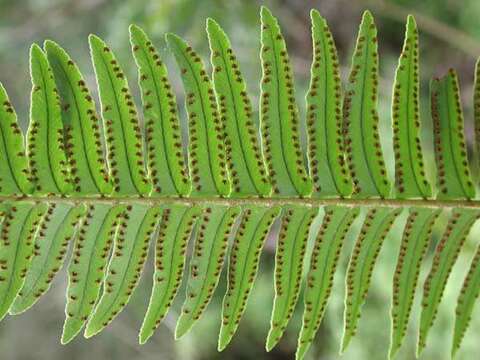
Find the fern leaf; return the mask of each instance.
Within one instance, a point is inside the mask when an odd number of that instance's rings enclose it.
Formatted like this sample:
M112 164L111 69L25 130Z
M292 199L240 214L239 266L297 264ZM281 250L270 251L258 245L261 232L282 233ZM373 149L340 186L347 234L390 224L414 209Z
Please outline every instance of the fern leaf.
M467 156L465 135L464 134L464 123L457 76L454 70L450 69L449 73L444 77L440 79L433 79L430 84L431 90L431 110L434 128L434 139L437 168L437 183L439 191L437 195L437 199L459 199L463 198L470 199L475 196L475 188L471 179Z
M480 293L480 246L479 246L473 258L468 272L466 276L459 296L457 301L455 325L454 330L452 348L452 358L454 358L458 349L459 349L465 333L468 328L475 303Z
M404 230L399 252L395 273L393 280L393 295L391 312L392 324L392 333L389 354L389 358L392 359L401 346L407 330L411 310L415 294L421 264L426 253L434 224L441 211L427 208L412 207L410 211Z
M227 140L226 146L228 163L233 185L231 196L242 196L255 195L268 196L271 191L271 185L268 178L258 139L258 130L253 121L253 112L251 103L246 89L246 85L231 46L230 41L221 27L212 19L207 19L207 32L210 46L213 71L212 77L220 112L225 128Z
M262 26L261 35L261 59L263 74L261 84L260 121L266 161L271 179L274 194L283 196L296 195L306 196L312 192L312 182L305 169L299 134L300 128L298 110L295 100L293 80L293 74L287 52L286 45L277 21L266 7L262 6L261 11L261 22Z
M435 250L435 254L431 268L427 278L424 283L422 303L422 307L417 348L417 356L421 353L425 346L428 333L435 319L450 272L458 257L459 252L463 245L472 225L480 216L480 211L471 209L461 209L457 208L452 210L452 214L445 231Z
M371 12L366 11L363 15L355 48L349 77L345 92L343 111L344 121L344 133L348 164L355 184L355 196L363 198L372 197L389 197L391 185L386 173L385 164L379 137L377 104L378 94L378 65L377 32Z
M130 25L130 40L134 57L138 68L139 78L139 85L141 89L144 117L146 125L147 161L148 170L153 182L153 195L174 195L187 196L191 190L191 183L183 154L181 132L176 99L169 82L167 68L161 60L157 51L143 30L135 25Z
M420 101L419 68L419 58L418 32L414 18L410 15L407 20L405 39L396 72L393 94L392 114L393 120L395 163L395 176L396 194L398 198L426 198L432 195L431 187L425 176L424 164L420 136L420 116L419 105Z
M67 302L65 312L66 316L61 340L62 344L67 344L76 336L88 319L100 294L100 288L104 281L105 271L113 242L122 230L121 225L126 207L122 205L113 206L103 203L88 206L87 213L81 225L74 247L68 270L69 278L67 289Z
M190 207L183 205L172 205L164 210L155 249L155 269L153 281L153 287L148 308L140 331L139 338L140 345L145 343L154 332L165 316L173 302L181 282L185 266L187 245L197 219L201 213L201 209L197 207Z
M24 146L24 139L23 134L18 124L16 113L1 82L0 85L0 178L0 195L13 195L28 194L32 192L32 185L30 181L30 172Z
M369 210L353 250L348 267L346 283L345 316L345 328L342 341L341 352L344 352L356 332L357 326L361 313L361 309L365 301L368 291L374 267L385 238L393 224L402 209L393 209L386 207L380 208L373 208Z
M34 248L33 256L27 273L25 279L24 284L9 311L13 315L22 313L35 304L38 299L48 290L55 276L63 265L69 243L73 236L76 227L80 219L84 215L86 209L84 205L79 205L75 206L67 203L52 203L46 213L42 225L42 236L37 238Z
M113 177L115 194L137 194L145 195L151 192L151 184L147 178L144 163L144 146L136 108L125 76L112 51L101 39L94 35L90 35L89 40L92 59L95 71L102 109L102 114L106 136L109 163Z
M297 360L303 359L313 341L324 315L333 284L334 276L345 237L349 230L351 225L359 213L359 208L352 208L336 206L326 206L322 225L317 235L310 263L310 267L307 276L305 293L304 294L304 305L303 324L299 335L296 356Z
M32 84L30 119L27 137L27 153L33 181L35 185L35 192L40 195L57 194L65 194L71 192L70 176L66 158L61 111L58 93L51 68L46 56L39 46L35 44L30 48L30 68Z
M224 126L218 110L212 83L206 72L203 62L197 53L182 39L176 35L170 33L165 36L170 49L174 55L179 68L180 68L186 96L185 100L189 118L190 144L189 142L190 168L193 184L192 195L213 195L218 194L226 197L231 191L231 184L227 172L227 160L226 156Z
M337 51L333 38L326 21L316 10L311 10L313 58L311 69L310 87L307 96L307 126L309 138L308 154L310 171L314 184L314 190L313 197L325 197L350 196L353 190L353 183L345 161L344 147L342 133L341 81Z
M46 210L46 204L36 204L32 202L22 201L11 205L6 212L4 221L2 222L0 230L0 321L5 316L18 293L24 284L25 278L34 250L35 238L42 220L42 218Z
M228 270L228 287L223 299L222 322L218 342L218 350L221 351L226 347L233 337L239 324L241 318L245 310L249 296L254 284L258 269L261 253L270 228L280 211L279 207L270 208L255 206L249 206L243 209L243 216L236 236L230 252Z
M475 143L476 144L477 158L480 162L480 56L475 65L474 83L473 92L473 101L474 121Z
M67 157L69 162L74 189L74 194L90 195L101 194L107 195L112 192L113 186L109 179L108 169L105 165L100 123L94 101L79 69L67 53L58 44L48 39L43 45L53 72L62 105L62 116Z
M307 241L311 224L318 213L318 208L307 208L299 206L288 206L283 208L282 226L278 237L275 261L275 295L271 319L271 323L266 343L266 350L270 351L280 340L292 315L299 296L301 284L303 266Z
M87 324L84 336L88 338L98 333L110 323L127 304L140 278L147 255L149 246L149 242L155 230L162 211L160 207L151 207L141 204L135 204L131 206L127 206L127 212L124 223L122 225L123 231L120 231L120 235L116 238L112 256L108 265L107 272L105 279L103 293L92 315Z
M240 207L234 207L228 208L216 206L217 207L208 207L205 209L196 239L190 264L190 276L187 284L186 297L181 314L177 322L175 333L176 340L187 333L201 316L209 303L217 286L223 266L226 251L228 244L228 239L232 231L232 227L240 212Z

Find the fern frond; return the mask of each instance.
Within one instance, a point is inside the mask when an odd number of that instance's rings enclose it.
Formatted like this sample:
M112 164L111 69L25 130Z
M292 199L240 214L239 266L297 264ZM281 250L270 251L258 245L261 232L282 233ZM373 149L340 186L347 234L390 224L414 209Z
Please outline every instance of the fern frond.
M307 124L309 139L308 154L310 171L314 184L313 197L334 197L351 195L353 190L353 183L345 159L342 129L341 85L339 64L337 52L333 38L326 21L316 10L311 11L313 51L310 86L307 96Z
M149 174L153 183L153 191L152 196L161 195L174 195L187 196L191 190L191 183L183 154L181 132L176 99L168 79L168 72L157 51L143 30L134 25L130 25L130 40L134 57L138 68L139 78L139 85L141 90L144 116L146 125L147 163Z
M229 237L232 233L232 228L241 210L239 207L209 207L208 204L203 213L195 243L190 264L190 275L187 284L186 295L180 316L178 319L175 331L175 338L179 338L188 332L201 316L209 303L218 284L223 265Z
M72 197L76 194L83 195L110 194L113 188L105 162L100 124L94 101L80 71L77 66L65 51L58 44L48 39L44 44L44 48L53 73L60 97L62 112L62 117L67 160L70 167L71 177L73 184L73 190Z
M0 195L14 195L29 194L33 191L30 179L30 170L28 166L28 161L25 153L24 140L23 134L18 124L16 113L12 105L5 89L0 82L0 178Z
M419 131L421 126L419 109L420 101L419 68L419 51L417 26L413 16L408 16L404 43L396 72L393 94L392 114L394 137L395 167L395 178L396 194L398 198L426 198L431 197L432 191L425 174L423 155Z
M477 156L477 159L480 159L480 56L475 65L474 79L473 92L473 102L474 122L475 140Z
M401 346L407 330L408 323L417 285L420 268L422 262L429 244L434 223L439 215L441 211L428 208L422 208L416 207L409 210L409 215L404 230L393 281L393 295L391 311L392 325L392 333L389 354L389 358L392 359Z
M472 199L475 195L475 188L471 178L468 163L464 130L464 126L463 113L460 96L457 76L454 70L450 69L447 75L440 79L433 79L430 84L431 90L431 110L434 128L434 136L435 152L437 167L437 185L439 191L437 195L437 199Z
M193 229L202 211L199 207L190 207L183 205L173 205L164 209L155 249L155 270L153 280L153 287L148 307L139 335L139 340L140 344L145 343L161 322L172 304L178 290L184 271L187 245Z
M277 245L275 259L275 294L272 313L270 323L270 328L266 342L266 350L269 351L279 342L294 311L299 296L301 285L303 267L307 241L309 234L310 226L318 213L318 208L308 208L300 206L287 206L283 208L281 229L278 235Z
M347 271L345 309L345 328L342 341L341 352L345 351L351 340L356 333L358 323L361 313L361 309L365 301L368 292L372 274L377 259L385 238L397 217L401 211L398 209L393 209L386 207L376 209L372 208L368 212L358 238L353 249Z
M212 78L221 117L225 127L227 141L226 146L228 163L232 182L232 197L253 195L268 196L271 191L271 185L267 175L263 157L259 147L258 130L253 121L253 110L238 63L231 47L230 41L221 27L212 19L207 19L207 31L211 53L211 61L213 69Z
M333 284L334 276L345 238L349 230L351 225L359 213L359 208L352 208L336 206L329 206L324 209L325 214L323 220L322 225L317 235L306 280L306 286L304 296L304 303L303 324L298 339L298 344L296 354L296 359L299 360L303 359L309 348L321 323L330 295Z
M137 68L144 122L140 120L128 82L114 54L101 38L91 35L88 40L100 98L102 122L79 68L60 46L47 39L43 49L33 44L30 53L32 89L30 122L25 145L17 117L4 88L0 84L0 321L7 313L18 314L28 309L46 292L65 259L69 243L75 241L68 269L66 316L61 341L66 345L86 326L84 335L88 338L103 330L126 306L139 281L147 256L150 240L155 240L155 266L150 300L139 335L141 345L149 339L165 317L177 295L190 254L186 295L176 327L176 339L187 333L202 316L220 282L229 242L228 286L223 298L218 350L222 351L232 340L244 312L256 278L263 246L270 233L276 242L273 307L266 347L269 352L280 340L289 323L302 289L307 239L312 236L313 250L305 280L303 322L298 338L296 359L303 359L314 339L326 310L342 248L350 228L360 213L367 213L348 263L342 353L355 335L380 249L400 212L408 210L393 280L390 357L394 357L403 343L414 301L419 272L440 211L453 209L446 229L436 248L431 268L424 285L417 352L423 351L451 272L467 236L480 214L480 206L470 172L458 82L454 70L431 82L431 103L437 171L437 196L428 182L421 141L418 32L413 17L407 19L405 39L396 71L392 105L395 192L387 174L380 136L381 125L377 110L379 71L376 25L369 11L363 14L343 101L339 61L334 40L326 21L316 10L311 11L313 54L306 104L306 119L300 118L295 97L293 73L279 22L265 6L261 10L261 54L262 74L258 129L247 87L228 37L217 22L208 18L206 27L210 48L211 78L198 54L182 38L170 33L165 38L181 72L189 128L183 128L167 69L147 34L137 26L130 26L130 43ZM467 328L480 288L480 248L476 252L458 298L452 352L454 357ZM475 67L474 111L477 146L480 154L480 60ZM321 207L324 215L321 227L317 217ZM187 250L191 238L193 242L191 255ZM277 218L279 229L270 230Z
M120 236L122 220L126 209L125 205L112 206L108 204L90 204L80 227L78 236L76 238L68 270L67 302L65 312L66 317L61 340L62 344L67 344L77 335L89 318L100 294L100 289L104 281L105 273L112 245L116 237Z
M435 250L435 254L430 271L423 287L422 309L420 321L417 349L417 355L420 355L426 345L427 336L436 316L450 272L458 257L458 255L474 222L480 217L480 211L472 209L461 209L457 208L453 210L445 231Z
M262 6L261 11L261 60L263 72L261 83L260 116L261 131L269 174L275 196L308 196L312 190L312 182L306 171L300 141L300 126L298 110L295 100L295 94L293 80L293 74L287 52L285 41L282 35L277 21L266 7Z
M144 150L144 145L136 108L127 80L120 66L113 53L103 40L94 35L89 35L89 41L91 54L96 76L101 105L103 121L105 130L109 164L113 178L115 195L135 194L146 195L151 192L151 184L145 171Z
M127 304L140 278L147 256L150 240L155 231L160 216L162 211L161 207L155 206L151 207L143 204L134 204L128 206L121 227L120 233L115 239L114 249L106 271L106 275L104 283L103 293L88 322L85 331L85 337L88 338L99 332L110 323Z
M32 180L35 186L35 193L40 195L63 194L70 193L72 189L69 167L67 163L64 140L64 136L59 97L52 71L45 54L38 45L34 44L30 50L30 68L32 84L30 116L30 121L27 136L27 154L32 176Z
M189 145L190 167L193 185L192 195L215 195L228 196L231 190L231 183L227 171L227 159L225 145L226 140L224 130L224 126L218 110L214 90L210 79L206 72L203 62L197 53L181 38L173 34L167 34L166 39L170 49L174 55L181 73L186 95L185 101L189 119L189 129L190 141Z
M218 350L221 351L226 347L233 337L239 324L241 318L245 310L249 296L256 278L261 254L266 238L274 221L280 213L280 207L269 208L256 206L249 206L243 209L243 216L236 236L230 252L228 268L228 287L223 299L222 320L218 343Z
M76 205L65 203L56 204L52 203L46 213L43 220L41 234L35 241L33 256L22 288L8 312L13 315L22 313L35 304L38 299L50 288L51 283L62 266L65 259L69 243L72 239L77 226L82 216L85 215L86 209L84 204Z
M34 250L35 239L38 233L42 234L41 223L47 207L46 203L41 204L37 204L27 201L21 201L11 205L7 208L0 230L0 321L6 315L10 307L24 284L25 279Z
M459 349L462 341L471 319L475 303L480 293L480 247L479 245L473 258L468 272L464 280L457 302L457 306L455 311L456 315L453 338L452 345L452 358L456 357L456 353Z
M377 110L378 90L378 65L377 30L371 13L366 11L363 15L352 60L351 70L346 87L343 109L344 123L343 122L347 160L352 176L355 187L355 197L365 198L372 197L378 197L385 198L389 196L391 189L391 185L386 173L385 164L379 136L379 119Z

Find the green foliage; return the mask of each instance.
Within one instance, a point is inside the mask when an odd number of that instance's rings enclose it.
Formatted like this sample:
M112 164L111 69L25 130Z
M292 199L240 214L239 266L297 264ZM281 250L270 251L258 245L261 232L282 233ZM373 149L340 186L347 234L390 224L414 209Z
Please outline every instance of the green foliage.
M357 42L353 55L350 73L346 87L343 108L343 130L348 163L355 187L355 197L388 197L390 193L390 182L387 176L379 137L377 104L378 92L378 64L377 31L372 15L367 10L363 15L358 35Z
M474 222L480 217L480 213L478 210L466 209L453 209L451 216L444 233L436 248L434 257L430 271L423 287L422 309L420 323L417 352L419 355L425 346L428 333L435 319L439 305L441 301L446 284L452 268L456 261L461 248Z
M308 195L312 189L312 182L307 173L304 166L302 150L300 145L298 108L295 102L295 96L293 78L293 74L287 52L286 46L277 21L266 7L261 7L261 22L262 26L261 33L261 58L263 73L261 84L260 119L262 136L264 143L266 160L274 194L283 196Z
M201 209L197 207L190 207L183 205L172 205L164 209L156 244L155 249L155 270L153 280L154 282L149 305L140 331L139 338L139 343L145 343L159 325L169 309L177 293L183 274L185 265L186 251L189 239L197 219L201 213Z
M27 159L24 148L24 141L23 134L17 122L17 116L14 109L2 84L0 82L0 149L0 195L23 194L28 194L32 192L32 185L30 181L30 170L28 166Z
M231 196L263 195L268 196L271 191L271 186L267 176L262 153L261 153L257 135L258 131L253 121L253 111L249 97L246 91L246 85L244 81L234 54L227 36L217 23L212 19L207 19L207 30L211 52L211 61L213 69L212 77L221 118L225 126L227 155L230 159L228 164L233 187Z
M97 194L111 194L113 187L109 179L108 169L105 165L100 123L94 101L77 66L63 49L53 41L46 40L44 46L48 59L51 65L61 102L64 133L65 149L69 164L75 193L88 195Z
M4 219L1 225L0 270L0 320L5 316L18 294L21 290L34 252L35 239L37 232L41 232L43 216L46 210L46 204L35 204L31 202L17 202L8 206Z
M480 293L480 246L479 246L472 260L470 268L465 278L458 300L456 311L456 316L452 348L452 358L455 357L456 353L459 349L465 333L471 318L476 299L477 299Z
M100 331L111 322L116 315L120 312L127 303L138 283L147 256L150 240L155 231L161 212L161 207L150 207L143 204L134 204L128 205L124 217L119 234L115 239L114 247L112 253L106 272L104 283L103 293L90 318L87 324L85 332L85 337L91 337Z
M35 186L35 193L40 195L57 194L64 194L71 191L70 174L66 158L63 127L58 93L51 68L45 54L38 45L34 44L30 50L30 68L32 84L30 118L27 139L27 153L32 176L32 180Z
M32 260L22 288L9 310L10 314L18 314L24 312L34 304L49 288L55 276L63 265L68 248L80 219L85 213L85 205L74 205L66 203L51 204L44 217L41 233L36 241Z
M193 185L192 195L212 195L217 194L225 196L230 193L230 179L227 173L227 158L225 148L226 139L223 122L218 110L212 83L206 72L203 62L199 56L184 40L173 34L167 34L166 39L170 49L174 55L181 72L186 95L185 100L189 118L189 127L190 141L189 145L190 167Z
M191 183L183 156L181 135L176 100L171 88L166 67L160 59L157 51L145 33L138 27L133 24L130 28L130 41L139 73L139 84L142 91L143 113L146 122L147 164L154 187L152 197L156 194L169 195L188 195L191 189Z
M122 70L110 48L97 36L91 35L89 39L91 53L97 81L104 124L110 169L114 184L114 193L119 194L148 194L151 189L151 185L147 178L144 166L143 141L142 132L139 126L136 107L129 89L128 83Z
M236 331L244 311L257 274L261 252L270 229L274 221L279 214L279 207L270 208L254 206L249 206L243 209L243 216L237 234L231 248L228 267L228 287L223 300L222 321L218 344L218 350L221 351L228 345Z
M307 128L310 142L308 152L310 172L314 183L314 190L313 197L323 197L348 196L352 194L353 186L351 176L346 164L342 134L342 123L343 125L341 98L341 83L338 57L334 41L325 19L323 19L317 11L312 10L311 14L312 24L313 58L312 62L310 86L307 96Z
M333 284L334 276L342 248L346 235L349 230L351 225L360 212L358 208L339 207L331 206L325 208L325 213L321 227L317 235L306 280L306 285L304 297L304 305L303 324L299 335L296 359L303 359L315 336L324 315Z
M430 185L425 176L421 142L419 135L420 123L419 105L420 100L419 71L419 57L418 32L414 18L410 15L407 20L405 40L397 69L393 93L392 107L394 136L394 147L396 160L395 183L398 198L430 197L432 193Z
M391 311L392 325L392 336L389 357L392 358L401 346L403 340L407 330L409 318L415 294L421 264L429 245L429 242L435 221L441 211L428 208L410 208L401 243L395 273L393 280L393 295Z
M278 235L275 263L275 295L269 331L266 344L267 351L270 351L278 342L283 334L292 315L298 299L301 286L302 272L310 226L314 219L318 213L318 208L307 208L299 206L287 206L283 209L281 229Z
M464 133L464 122L457 76L454 70L450 69L447 75L440 79L433 79L431 82L431 110L434 128L434 135L435 151L437 167L437 177L438 193L437 198L442 199L450 199L463 198L472 199L475 195L475 188L471 178L468 164L465 138Z
M67 302L65 312L66 316L61 340L63 344L70 342L78 333L87 321L96 303L100 293L100 289L105 277L105 272L114 239L120 236L122 221L126 207L122 205L112 206L104 204L88 205L88 210L77 237L68 269L69 277L67 292Z
M391 209L386 207L375 209L370 209L367 214L358 238L352 251L352 255L348 266L346 284L345 313L345 329L342 341L341 352L345 350L357 330L357 324L360 318L361 309L363 305L367 295L373 270L384 240L399 213L399 209Z
M185 300L182 309L181 314L177 322L175 333L175 337L179 338L188 332L197 320L199 320L210 300L218 284L219 278L221 273L228 244L228 238L232 232L232 227L240 211L240 207L232 207L228 208L219 206L211 207L207 205L203 212L196 237L190 264L190 273L187 285Z
M379 131L382 124L377 112L378 72L377 32L371 13L365 12L361 23L349 77L343 93L336 44L325 20L316 10L311 11L313 52L310 85L306 98L306 118L302 120L295 96L292 67L279 23L268 9L261 7L261 65L263 74L260 86L259 122L228 36L214 19L206 20L212 76L208 75L202 59L182 38L168 33L165 40L178 66L183 85L189 126L183 128L166 65L144 31L132 24L129 36L138 73L143 117L138 114L126 77L110 48L93 34L89 39L101 107L102 122L97 114L95 102L77 65L60 46L48 39L43 50L35 44L31 49L31 117L25 145L15 112L2 85L0 90L0 317L25 311L45 293L66 259L68 244L74 242L68 269L66 315L61 342L69 343L86 325L85 338L101 332L126 306L141 277L151 240L155 242L155 266L151 295L138 340L145 344L165 318L179 289L190 256L186 294L175 334L177 338L187 333L203 315L220 280L228 255L228 284L223 301L218 351L225 349L237 330L257 276L263 246L269 236L276 243L273 311L266 346L269 351L281 340L303 289L303 323L298 337L297 358L304 359L325 314L344 242L352 224L360 213L367 214L350 257L346 279L344 351L355 334L379 252L398 214L408 211L393 279L390 358L397 353L407 332L419 275L436 220L442 210L453 209L447 228L437 246L429 275L424 283L418 351L424 348L451 271L464 242L480 211L468 162L458 81L454 71L431 83L437 182L429 185L420 138L418 34L413 16L407 19L405 41L398 64L392 100L393 150L395 157L395 192L391 194L392 180L386 170ZM459 295L452 350L454 356L466 331L480 287L478 249ZM480 89L477 63L474 95L476 132L480 135ZM320 228L312 225L320 212L324 214ZM310 259L306 248L310 237L314 246ZM191 237L193 242L191 255L186 251ZM309 263L305 278L302 270Z

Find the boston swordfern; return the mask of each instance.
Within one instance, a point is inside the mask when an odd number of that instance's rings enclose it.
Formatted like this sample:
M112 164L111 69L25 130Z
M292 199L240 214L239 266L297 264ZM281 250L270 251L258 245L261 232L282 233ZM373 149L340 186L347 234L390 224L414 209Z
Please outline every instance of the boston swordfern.
M105 42L92 34L89 41L100 101L99 110L77 65L61 47L51 40L31 47L30 68L32 83L30 121L25 141L4 87L0 85L0 318L25 312L45 293L65 261L69 245L73 248L68 267L66 315L61 342L68 343L85 327L84 337L90 337L105 329L126 306L137 285L148 256L149 242L155 242L153 288L138 340L143 344L152 336L172 305L184 277L186 282L185 299L174 336L178 338L189 332L202 316L217 287L224 266L228 270L228 285L223 301L218 350L225 350L238 328L256 278L264 242L274 222L279 222L275 260L274 297L266 350L271 350L280 340L302 295L303 320L298 339L296 359L303 359L314 339L326 310L342 248L354 220L364 220L347 266L344 332L341 351L345 350L357 331L375 264L387 235L401 212L407 213L392 286L390 358L401 348L409 323L421 267L437 217L443 212L450 217L423 285L417 352L422 352L436 316L449 275L470 230L480 213L467 157L463 116L457 77L454 70L430 83L437 184L429 184L421 138L418 30L412 16L407 19L406 34L395 77L392 105L393 146L395 161L394 182L387 173L379 131L380 118L377 111L379 59L376 27L371 13L365 12L361 23L347 83L342 86L336 45L327 23L316 10L311 10L313 53L310 84L306 98L306 119L301 118L294 90L294 76L280 25L269 10L261 7L261 61L263 73L260 87L259 124L238 62L227 35L216 21L207 19L207 35L211 53L212 74L208 74L202 58L183 38L167 33L166 42L177 63L183 83L188 121L188 139L184 138L176 100L167 69L155 47L140 27L130 26L130 40L138 74L143 117L139 113L128 82L115 55ZM453 333L452 356L458 351L480 290L480 254L476 250L458 298ZM480 89L477 64L474 101L477 136L480 113ZM315 239L306 275L302 278L309 236ZM321 215L321 227L314 233L312 224ZM306 150L300 140L306 128ZM191 254L186 254L189 241L194 242Z

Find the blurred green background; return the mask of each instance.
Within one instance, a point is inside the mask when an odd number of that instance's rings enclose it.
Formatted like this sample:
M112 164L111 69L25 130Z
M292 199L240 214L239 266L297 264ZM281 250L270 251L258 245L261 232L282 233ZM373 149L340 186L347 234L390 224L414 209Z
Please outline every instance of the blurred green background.
M53 39L66 48L82 69L92 90L96 90L88 49L87 34L94 33L104 38L115 51L127 74L134 92L138 97L137 76L128 41L128 25L135 22L148 32L170 66L170 74L183 112L183 100L178 72L165 48L163 34L169 30L185 37L207 59L209 53L204 29L206 17L212 17L219 21L230 36L245 75L253 102L258 104L258 84L261 73L259 58L259 6L264 3L270 7L281 23L295 71L298 103L302 112L308 83L311 52L309 9L316 8L327 18L336 40L344 77L347 71L361 13L366 7L374 13L379 31L380 63L380 105L382 140L390 173L393 174L393 156L391 148L390 105L394 71L403 40L405 18L408 13L414 13L420 28L423 138L428 163L433 164L431 126L428 105L428 82L430 77L442 75L450 66L458 70L462 88L469 152L472 162L477 156L473 151L472 87L474 61L480 54L480 0L327 0L317 1L279 0L266 2L231 0L131 0L117 1L95 0L0 0L0 81L4 84L19 115L22 126L27 126L30 86L28 71L28 50L32 42L42 43L46 38ZM0 325L0 359L172 359L199 360L222 359L293 359L303 305L301 301L283 340L270 354L264 352L264 341L267 333L273 297L273 258L274 242L270 238L263 256L258 279L236 337L223 353L216 353L216 342L220 321L221 302L225 289L225 274L206 313L190 334L178 341L172 340L175 321L184 295L181 289L174 307L147 345L138 346L137 335L150 294L152 267L151 258L138 288L127 307L104 332L89 341L79 337L66 347L59 344L64 315L66 276L64 271L58 276L51 290L27 314L6 318ZM373 276L371 289L360 321L358 334L343 357L338 354L343 324L344 275L349 253L360 223L358 219L346 242L327 313L309 355L308 359L386 359L390 333L389 313L393 273L405 214L397 222L386 240ZM451 276L440 311L422 359L448 359L449 355L456 298L480 234L478 224L470 235ZM420 275L420 282L407 338L397 359L414 359L421 287L431 263L434 247L445 226L446 216L438 220L430 249ZM478 306L458 359L479 359L480 306Z

